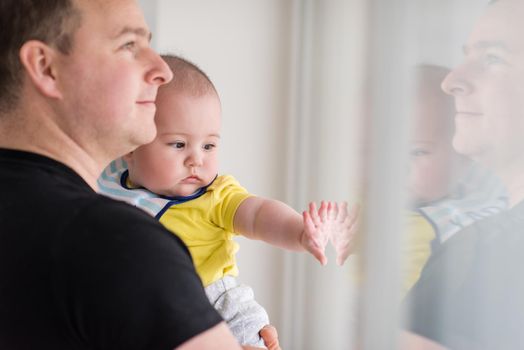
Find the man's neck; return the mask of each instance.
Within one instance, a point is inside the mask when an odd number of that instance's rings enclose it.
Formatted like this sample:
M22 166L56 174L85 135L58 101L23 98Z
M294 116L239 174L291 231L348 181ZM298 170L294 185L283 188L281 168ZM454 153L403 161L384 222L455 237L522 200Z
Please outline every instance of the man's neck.
M516 205L524 200L524 162L515 161L513 162L509 162L504 169L498 169L497 174L500 178L504 184L508 193L509 197L509 204L508 202L510 208Z
M509 207L512 207L518 204L523 201L524 201L524 184L522 183L511 183L513 184L508 184L507 187L509 195Z
M45 156L64 164L74 170L93 190L98 191L97 179L104 167L103 162L91 155L76 142L53 123L51 118L46 118L32 115L30 119L24 113L15 113L5 116L0 116L0 148L12 149L30 152Z

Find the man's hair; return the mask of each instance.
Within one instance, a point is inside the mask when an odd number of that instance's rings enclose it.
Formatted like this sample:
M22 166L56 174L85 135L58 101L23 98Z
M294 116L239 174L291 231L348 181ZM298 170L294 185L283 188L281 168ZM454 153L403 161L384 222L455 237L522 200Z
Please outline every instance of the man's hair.
M80 11L74 7L73 0L0 0L0 112L7 112L17 105L23 81L23 71L19 56L19 52L24 43L30 40L38 40L54 47L64 54L69 53L73 45L72 38L74 31L80 26L81 18Z
M173 72L173 79L167 86L187 93L193 96L202 96L211 93L218 95L218 93L214 85L208 76L195 64L181 57L173 55L163 55L161 56Z

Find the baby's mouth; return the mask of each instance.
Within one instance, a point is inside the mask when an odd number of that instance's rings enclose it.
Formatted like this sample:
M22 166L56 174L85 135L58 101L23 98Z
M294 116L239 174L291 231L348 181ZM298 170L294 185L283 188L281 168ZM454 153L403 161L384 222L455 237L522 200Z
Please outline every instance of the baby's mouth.
M189 183L193 183L200 182L201 180L198 176L194 175L190 175L192 176L189 176L183 179L183 182Z

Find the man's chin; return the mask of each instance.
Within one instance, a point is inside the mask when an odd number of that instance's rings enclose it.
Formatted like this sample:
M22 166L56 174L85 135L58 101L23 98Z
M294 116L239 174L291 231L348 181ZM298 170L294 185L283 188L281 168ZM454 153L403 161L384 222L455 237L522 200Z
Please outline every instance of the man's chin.
M157 130L155 126L150 128L144 128L140 131L140 135L137 136L135 142L137 147L147 144L151 143L155 139L157 134Z
M481 148L474 139L465 135L460 135L456 133L453 139L453 148L458 154L472 158L477 154L478 154Z

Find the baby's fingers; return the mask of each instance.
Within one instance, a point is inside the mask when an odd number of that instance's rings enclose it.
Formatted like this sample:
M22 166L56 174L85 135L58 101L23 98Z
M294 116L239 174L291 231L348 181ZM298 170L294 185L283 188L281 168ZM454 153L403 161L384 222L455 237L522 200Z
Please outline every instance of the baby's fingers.
M309 205L309 213L308 213L312 220L316 228L317 227L321 225L321 220L319 216L319 212L317 210L315 202L310 202Z
M305 211L303 213L303 221L305 232L306 233L310 232L314 232L316 229L314 221L313 223L313 218L311 214L309 212Z
M305 249L309 252L323 265L327 264L327 259L325 255L325 247L327 242L323 242L317 237L317 233L316 228L312 220L311 216L308 212L304 211L303 213L304 229L302 240L302 244Z
M321 205L318 211L318 215L319 215L322 222L325 222L328 212L328 208L329 206L327 202L325 201L321 201Z
M337 265L342 266L345 261L349 256L351 254L352 250L350 245L347 245L339 251L337 253L337 257L336 259Z
M356 222L359 217L360 211L360 205L358 204L354 204L348 214L348 218L350 219L350 223L352 224ZM347 202L346 205L347 207Z
M338 238L331 241L337 253L337 264L341 266L351 253L353 252L356 240L356 236L358 231L358 221L352 220L348 217L345 221L345 225L347 229L342 237L336 237Z
M325 266L327 263L327 258L325 255L325 248L320 248L318 245L314 244L309 247L308 251L319 261L322 266Z
M347 209L348 205L347 202L343 201L345 202L341 202L339 206L337 203L337 211L336 220L339 222L344 222L344 221L348 215L348 211Z
M330 221L334 221L337 219L339 211L339 207L337 202L328 202L327 215L328 220Z

